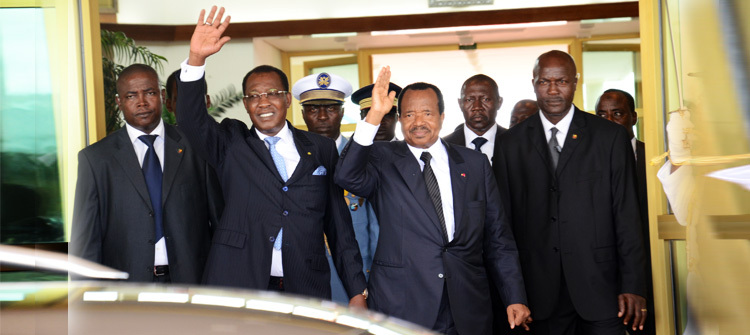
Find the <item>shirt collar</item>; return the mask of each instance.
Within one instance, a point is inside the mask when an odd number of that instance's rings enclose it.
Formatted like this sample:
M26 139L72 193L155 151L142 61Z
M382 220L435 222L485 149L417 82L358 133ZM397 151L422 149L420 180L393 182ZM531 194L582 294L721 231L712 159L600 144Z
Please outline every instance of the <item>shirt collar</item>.
M344 135L340 134L335 141L336 148L340 148L339 147L341 144L343 140L343 136Z
M488 142L494 142L497 131L497 124L492 124L494 125L481 136L482 137L488 140ZM475 138L481 137L475 133L464 123L464 130L465 140L467 144L472 142Z
M557 128L559 133L565 138L567 134L571 124L575 110L574 106L572 103L569 112L556 124L552 124L544 115L541 111L539 112L542 123L545 133L545 135L549 133L551 128L553 127Z
M636 160L637 158L637 153L636 142L636 138L634 137L632 138L631 139L631 143L633 150L633 151L636 156Z
M447 161L447 151L445 147L439 138L433 145L426 149L419 148L411 146L407 143L408 148L415 157L422 167L424 163L421 160L421 156L424 151L429 151L432 157L436 161Z
M157 135L157 138L161 138L164 139L165 127L162 119L160 118L159 123L155 129L149 134L141 131L126 123L126 129L129 137L132 143L140 142L139 137L143 135Z
M294 143L293 136L292 132L291 131L288 126L287 122L285 120L284 125L280 131L275 135L273 136L281 138L280 139L280 141L285 141L289 143ZM264 134L261 132L256 128L255 129L256 133L258 136L260 140L266 140L264 139L271 136Z

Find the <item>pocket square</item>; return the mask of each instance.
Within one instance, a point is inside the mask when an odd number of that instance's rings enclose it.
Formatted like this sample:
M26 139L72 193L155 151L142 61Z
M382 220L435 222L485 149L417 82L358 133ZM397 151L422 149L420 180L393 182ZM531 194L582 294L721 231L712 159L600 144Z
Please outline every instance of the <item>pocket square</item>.
M325 167L321 165L314 171L312 175L316 176L320 176L327 175L327 171Z

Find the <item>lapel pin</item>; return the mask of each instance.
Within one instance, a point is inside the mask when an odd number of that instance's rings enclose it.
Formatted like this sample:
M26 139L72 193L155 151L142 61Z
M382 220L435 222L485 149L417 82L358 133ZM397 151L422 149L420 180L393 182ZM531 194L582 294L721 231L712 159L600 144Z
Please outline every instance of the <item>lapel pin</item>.
M311 154L311 152L307 152L307 155L310 156Z
M461 176L465 178L466 176L466 174L465 173L461 173Z
M578 137L578 135L577 134L573 134L572 137L573 139L577 139Z
M178 154L181 154L183 151L184 150L180 148L178 149L177 150Z

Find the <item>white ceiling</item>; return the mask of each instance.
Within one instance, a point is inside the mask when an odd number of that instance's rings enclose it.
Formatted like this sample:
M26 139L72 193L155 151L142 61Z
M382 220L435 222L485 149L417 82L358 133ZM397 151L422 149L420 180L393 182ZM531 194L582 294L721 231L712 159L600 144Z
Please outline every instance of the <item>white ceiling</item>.
M444 7L432 8L428 7L429 0L350 0L346 1L336 0L224 0L215 4L225 7L228 15L232 15L232 22L255 22L354 17L418 14L509 9L624 2L620 0L494 0L493 5L481 5L462 7ZM158 24L169 25L192 24L196 22L201 9L208 9L212 3L204 0L128 0L118 2L117 22L124 24Z
M355 36L322 37L302 36L289 36L265 38L261 39L281 50L289 52L323 50L355 50L375 48L409 47L435 45L441 45L504 42L578 37L583 38L605 35L636 34L640 31L638 18L626 21L616 20L600 20L596 22L588 21L583 23L577 21L555 26L503 29L502 25L498 25L498 29L484 30L474 30L453 32L393 35L373 36L369 33L359 33Z

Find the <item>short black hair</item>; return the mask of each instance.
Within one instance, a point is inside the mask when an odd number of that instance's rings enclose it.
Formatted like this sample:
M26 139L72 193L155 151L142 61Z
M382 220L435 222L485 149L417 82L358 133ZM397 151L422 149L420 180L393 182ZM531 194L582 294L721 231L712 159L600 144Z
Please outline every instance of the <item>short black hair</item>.
M431 89L437 94L438 102L439 114L443 114L445 106L443 96L439 88L432 84L422 82L419 82L408 85L403 88L398 97L398 101L397 101L399 116L401 115L402 111L401 105L405 94L408 90L424 90Z
M118 77L116 84L116 89L118 94L119 94L123 84L125 78L137 73L146 73L150 74L155 78L158 84L158 75L154 68L148 65L144 64L137 63L129 66L123 69Z
M281 70L275 67L268 65L261 65L256 67L247 73L243 79L242 86L243 94L247 94L246 90L247 80L251 75L258 73L276 73L279 77L283 87L283 91L289 91L289 84L288 79L285 73Z
M484 74L476 74L465 81L462 86L461 91L462 96L466 85L473 82L486 82L490 84L492 90L495 94L496 101L500 99L499 87L494 79Z
M602 97L604 94L611 93L618 93L624 96L626 100L631 113L635 113L635 104L633 96L627 92L619 89L607 89L602 93Z
M171 73L167 80L165 84L166 96L165 98L169 99L173 97L173 94L177 94L178 88L176 84L177 78L182 70L178 69ZM207 92L207 84L204 76L201 80L205 92Z

